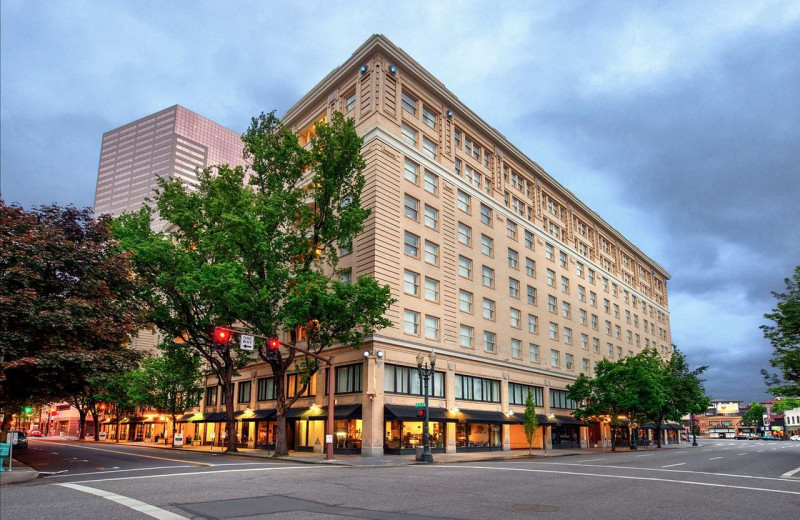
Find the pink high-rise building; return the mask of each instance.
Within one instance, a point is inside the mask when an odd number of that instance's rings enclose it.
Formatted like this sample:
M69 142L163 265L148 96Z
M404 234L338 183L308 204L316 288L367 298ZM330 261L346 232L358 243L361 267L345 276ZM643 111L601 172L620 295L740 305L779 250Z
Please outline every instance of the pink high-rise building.
M220 164L243 165L243 145L239 134L191 111L178 104L103 134L95 199L95 214L107 213L116 216L127 211L135 211L142 207L145 198L152 196L159 177L178 178L191 185L197 185L196 169Z

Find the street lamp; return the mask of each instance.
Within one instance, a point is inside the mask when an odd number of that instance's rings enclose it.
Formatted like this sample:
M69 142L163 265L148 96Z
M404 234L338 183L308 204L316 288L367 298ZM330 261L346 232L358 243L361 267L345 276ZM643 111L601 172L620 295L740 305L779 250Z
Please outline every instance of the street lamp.
M432 351L428 357L430 365L428 367L428 362L422 363L426 360L421 352L416 356L417 366L421 384L423 385L425 414L423 429L423 452L420 461L426 463L432 463L433 459L429 442L429 412L428 408L429 392L429 378L433 375L436 359L436 354Z
M693 439L692 446L698 446L696 438L696 431L694 419L694 413L690 413L690 418L692 434Z

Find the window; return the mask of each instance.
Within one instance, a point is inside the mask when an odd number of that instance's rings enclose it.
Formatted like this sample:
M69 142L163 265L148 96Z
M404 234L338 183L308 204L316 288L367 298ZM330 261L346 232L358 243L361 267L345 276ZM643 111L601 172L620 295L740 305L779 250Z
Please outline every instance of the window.
M500 381L487 379L471 376L455 374L455 398L458 399L500 403Z
M519 258L518 252L510 248L508 250L508 263L509 267L516 269L518 268L518 256Z
M402 108L408 112L413 115L417 115L417 100L413 97L405 92L403 92L401 102Z
M404 250L405 254L413 257L418 258L419 254L419 246L420 238L412 233L405 232L404 237Z
M362 364L358 364L336 367L335 390L336 394L351 393L362 392Z
M466 165L465 169L466 175L466 179L468 183L477 189L480 189L481 185L481 175L477 172L470 166Z
M482 223L487 225L491 225L492 215L492 209L482 203L480 205L480 219Z
M460 222L458 224L458 241L464 245L471 246L471 229L472 228Z
M205 404L207 406L213 406L217 404L217 394L218 394L216 386L206 387Z
M345 113L347 113L351 111L355 108L356 104L356 96L355 92L353 92L346 96L345 101Z
M439 281L431 278L425 277L425 299L431 301L438 302L439 296Z
M434 265L438 265L439 250L439 246L432 242L425 240L425 260L426 262Z
M460 276L466 278L471 279L472 273L472 260L462 256L459 256L458 271Z
M572 354L565 354L565 368L568 370L573 370L573 361L574 359Z
M457 205L458 209L466 213L470 213L471 205L471 197L467 194L460 190L458 192L458 198Z
M516 223L510 220L507 220L507 236L512 239L515 240L517 239L517 229L518 227Z
M589 372L589 359L583 358L582 361L582 371L584 374L588 374Z
M409 181L415 184L418 184L419 178L419 166L409 160L405 160L404 167L404 178Z
M519 298L519 288L520 284L519 281L513 278L509 278L509 295L514 298Z
M578 285L578 299L585 302L585 287L581 285Z
M537 292L535 287L528 285L527 288L527 302L532 305L536 305L537 303Z
M592 338L592 346L593 352L598 353L600 352L599 345L599 339L597 338Z
M572 331L569 327L564 327L564 343L567 344L571 344L572 340Z
M510 326L516 328L520 328L520 319L521 313L518 309L510 308L509 315L509 320Z
M237 397L237 403L249 403L251 396L251 388L252 386L251 381L240 381L237 385L238 394Z
M352 282L352 268L346 268L348 269L343 269L339 271L338 279L340 283L351 284Z
M459 290L459 310L466 312L472 312L473 298L473 294L467 291L463 290Z
M547 285L553 287L555 287L555 273L552 269L547 269L546 273L547 279Z
M521 356L521 341L517 339L511 339L511 351L512 357L516 358L520 358Z
M569 303L565 301L562 301L562 316L569 319L571 316L571 307Z
M419 313L405 309L404 314L404 333L414 335L419 335L419 323L420 317Z
M473 347L473 335L474 331L472 327L465 325L461 325L460 328L459 340L461 346L471 348Z
M483 297L483 317L487 319L494 320L495 318L495 302L492 300Z
M404 215L408 218L417 221L419 216L419 200L406 194L404 197Z
M494 287L494 270L486 266L482 266L482 282L484 286L489 287Z
M581 334L581 348L584 350L588 350L588 335L584 334Z
M529 393L532 393L535 406L544 407L543 396L543 388L539 387L509 382L509 404L525 406L527 401L527 397Z
M548 295L548 310L552 313L556 313L557 301L556 297L551 295Z
M531 333L538 334L538 317L534 315L530 314L528 314L528 331Z
M603 306L605 313L609 314L610 312L610 302L609 300L604 298L603 301Z
M613 346L611 343L607 343L606 350L607 348L607 355L609 358L613 358Z
M596 307L596 293L595 293L592 291L590 291L590 295L589 302L591 306Z
M275 390L274 377L267 377L265 378L259 378L257 381L257 401L263 401L276 399Z
M539 362L539 346L535 344L531 343L529 343L529 354L531 362Z
M550 339L557 341L558 341L559 337L558 332L558 325L550 321L549 326L549 333Z
M423 155L424 155L432 160L436 160L437 145L428 139L423 136L422 143L422 151Z
M437 114L436 114L425 106L423 104L422 115L422 119L423 123L433 129L437 128L436 127Z
M551 366L556 367L558 367L560 363L560 352L556 350L552 349L551 350L551 356L550 360Z
M535 277L535 262L533 259L529 258L526 257L526 274L531 277Z
M614 325L614 337L618 339L621 339L621 330L619 325Z
M593 284L595 283L595 272L592 268L588 269L588 281Z
M563 390L550 389L550 404L551 408L570 409L577 409L577 403L573 400L567 398L568 392Z
M460 177L461 176L462 168L462 162L460 159L456 158L454 163L456 175Z
M621 359L622 357L622 348L618 346L616 348L617 355L617 359Z
M439 318L427 315L425 317L425 337L429 339L439 339Z
M546 243L545 246L545 255L548 260L553 261L554 257L554 248L552 244Z
M591 328L594 330L598 330L598 316L594 314L592 314L591 317Z
M465 136L464 139L464 151L468 156L472 156L475 160L479 160L480 156L480 149L479 145L475 144L469 137Z
M525 230L524 234L524 238L525 246L530 249L533 249L533 235L531 231Z
M576 267L576 273L579 277L583 278L584 276L584 267L583 263L579 262L577 262Z
M405 270L404 273L404 292L407 294L411 294L417 296L419 295L419 274L415 273L411 271Z
M424 190L434 195L438 195L438 176L430 172L426 171L424 173Z
M579 321L581 325L586 325L587 317L587 313L585 309L580 309L579 312Z
M419 372L416 367L411 367L388 364L385 365L384 386L384 391L390 393L423 396L423 388L420 382ZM445 376L444 372L435 371L430 381L429 395L434 397L445 398Z
M562 276L561 277L561 289L563 293L569 293L569 281L566 277Z
M424 207L424 225L432 229L437 230L438 228L438 222L439 214L438 210L426 204Z
M487 236L482 234L481 237L481 251L484 255L491 256L493 255L493 239Z
M488 352L494 352L496 345L496 334L488 331L484 331L484 349Z
M415 147L417 146L417 131L407 125L403 124L401 128L402 136L402 140L410 146Z
M567 266L567 256L565 252L560 252L559 255L560 260L559 260L561 268L566 268Z
M606 320L605 321L605 328L606 334L610 336L611 334L611 325L610 321Z

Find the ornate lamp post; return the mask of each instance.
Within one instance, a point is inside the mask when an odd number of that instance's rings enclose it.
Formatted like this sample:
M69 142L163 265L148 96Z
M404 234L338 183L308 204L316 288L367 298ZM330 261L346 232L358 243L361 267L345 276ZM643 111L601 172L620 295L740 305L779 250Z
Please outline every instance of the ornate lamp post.
M429 391L429 380L433 374L436 360L436 356L435 352L431 352L428 358L431 366L426 361L423 366L424 356L421 352L416 356L417 366L421 384L423 385L425 413L423 429L423 452L421 462L428 463L432 463L433 459L429 442L429 415L428 411Z
M692 446L698 446L696 438L696 432L694 418L694 413L690 413L692 435L693 439Z

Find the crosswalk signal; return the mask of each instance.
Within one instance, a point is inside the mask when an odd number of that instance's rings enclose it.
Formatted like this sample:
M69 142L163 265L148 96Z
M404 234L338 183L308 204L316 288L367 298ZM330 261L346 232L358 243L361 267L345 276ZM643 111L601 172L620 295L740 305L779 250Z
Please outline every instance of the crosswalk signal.
M424 408L418 408L416 411L416 415L419 420L424 420L426 417L426 409Z

